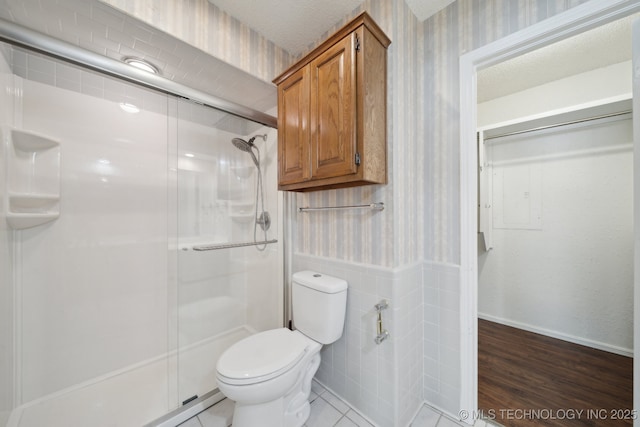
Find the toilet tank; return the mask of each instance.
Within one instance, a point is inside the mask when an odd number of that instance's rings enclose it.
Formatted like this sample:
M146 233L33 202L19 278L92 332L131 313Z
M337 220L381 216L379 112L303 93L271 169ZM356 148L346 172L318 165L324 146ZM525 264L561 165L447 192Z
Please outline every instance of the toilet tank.
M313 271L301 271L293 274L292 289L293 322L296 329L315 341L324 344L331 344L340 338L343 332L346 311L347 285L345 280Z

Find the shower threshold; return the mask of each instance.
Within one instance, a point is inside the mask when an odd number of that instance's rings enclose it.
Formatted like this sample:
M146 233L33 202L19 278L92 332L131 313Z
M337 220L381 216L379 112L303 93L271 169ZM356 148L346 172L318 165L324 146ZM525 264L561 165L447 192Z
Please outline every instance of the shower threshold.
M181 389L184 396L191 396L197 393L199 397L167 414L168 402L177 401L178 395L172 397L171 378L178 379L167 375L167 362L175 364L177 353L165 354L104 375L28 402L14 409L9 418L7 427L54 427L83 426L106 427L115 425L122 426L131 426L174 427L223 400L224 396L215 387L215 371L202 372L203 360L216 360L219 355L220 348L225 348L254 332L246 324L213 337L209 337L181 349L182 380L172 385ZM197 389L205 383L214 389L204 394ZM196 376L200 381L196 384L189 380ZM140 396L145 396L144 402L140 402Z
M217 388L193 400L177 409L143 426L144 427L175 427L202 412L208 408L225 399L225 397Z

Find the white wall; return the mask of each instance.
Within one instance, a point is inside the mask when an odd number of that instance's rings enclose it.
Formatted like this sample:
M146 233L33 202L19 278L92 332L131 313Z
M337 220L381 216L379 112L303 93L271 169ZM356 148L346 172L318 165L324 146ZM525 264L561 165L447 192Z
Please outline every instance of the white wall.
M631 119L587 123L492 140L488 145L487 156L493 176L493 249L479 255L479 313L482 317L587 345L623 354L632 355L633 313L633 236L632 207L633 160ZM509 217L522 220L529 225L501 220Z

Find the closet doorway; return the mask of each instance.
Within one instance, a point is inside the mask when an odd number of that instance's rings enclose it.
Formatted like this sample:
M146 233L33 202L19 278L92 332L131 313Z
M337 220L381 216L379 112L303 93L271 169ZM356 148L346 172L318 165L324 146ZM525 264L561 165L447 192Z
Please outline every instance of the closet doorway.
M461 97L460 112L461 149L460 153L461 215L460 241L461 245L460 263L461 313L461 408L474 410L478 409L478 326L478 173L478 155L476 135L478 110L477 103L477 79L479 71L504 61L609 23L640 11L640 3L623 0L593 0L558 16L541 22L495 42L463 55L460 60L460 91ZM637 204L640 199L640 163L634 160L634 198ZM640 26L634 24L633 35L634 55L640 51ZM635 235L640 237L640 211L636 204L633 215ZM640 381L634 381L634 407L640 407ZM640 122L638 107L639 98L634 98L633 122ZM640 134L634 125L634 149L640 142ZM640 307L640 293L634 292L634 307ZM633 290L640 290L640 280L634 277ZM634 90L640 90L640 79L633 79ZM640 330L635 329L634 334L636 343L640 338ZM634 324L640 322L637 310L634 314ZM634 378L640 374L640 370L634 369ZM634 267L640 265L640 261L634 260ZM639 246L635 243L634 250Z
M479 133L480 173L480 238L478 266L478 401L480 410L507 426L531 425L535 422L560 426L597 420L599 425L632 425L633 328L633 137L630 99L522 122L508 126L483 130Z

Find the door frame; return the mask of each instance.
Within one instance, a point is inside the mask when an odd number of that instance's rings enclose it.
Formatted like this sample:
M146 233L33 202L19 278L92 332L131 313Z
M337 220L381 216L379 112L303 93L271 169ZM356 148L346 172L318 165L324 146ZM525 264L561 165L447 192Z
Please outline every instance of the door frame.
M592 29L640 11L640 0L591 0L582 4L466 54L460 56L460 219L460 331L461 361L460 409L476 414L478 409L478 380L477 314L478 309L477 216L478 197L477 192L477 174L478 156L476 144L477 120L477 71ZM640 369L634 362L634 409L640 409ZM634 302L634 342L640 342L640 326L635 327L640 322L639 305ZM640 301L640 274L634 278L634 301ZM640 170L634 169L634 188L640 188ZM635 230L640 229L640 224L635 220ZM473 424L475 417L470 417L466 421ZM636 419L633 424L640 427L640 420ZM640 254L636 251L635 259L639 258ZM634 345L634 355L639 355ZM640 239L636 237L636 246Z

